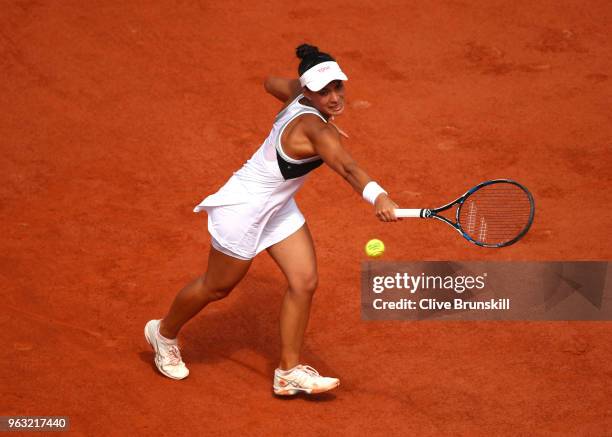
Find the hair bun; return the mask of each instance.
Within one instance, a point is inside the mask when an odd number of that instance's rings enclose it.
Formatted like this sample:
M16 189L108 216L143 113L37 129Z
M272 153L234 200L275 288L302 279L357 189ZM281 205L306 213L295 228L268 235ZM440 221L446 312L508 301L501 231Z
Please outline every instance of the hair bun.
M318 47L307 44L302 44L296 48L296 54L299 59L303 59L310 56L317 55L319 52Z

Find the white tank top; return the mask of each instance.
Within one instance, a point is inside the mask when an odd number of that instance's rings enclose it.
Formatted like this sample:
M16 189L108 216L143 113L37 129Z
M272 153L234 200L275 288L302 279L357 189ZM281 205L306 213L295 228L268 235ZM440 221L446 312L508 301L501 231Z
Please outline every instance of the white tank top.
M297 191L304 183L308 172L319 166L322 162L320 156L315 156L299 160L294 159L285 154L282 147L281 140L282 134L287 125L297 117L306 114L313 114L318 116L326 122L321 113L312 107L304 105L299 102L304 96L300 94L286 107L277 115L270 133L263 143L248 161L237 171L233 175L220 190L204 199L193 211L199 212L207 207L219 206L250 202L265 203L267 209L280 207L295 195Z

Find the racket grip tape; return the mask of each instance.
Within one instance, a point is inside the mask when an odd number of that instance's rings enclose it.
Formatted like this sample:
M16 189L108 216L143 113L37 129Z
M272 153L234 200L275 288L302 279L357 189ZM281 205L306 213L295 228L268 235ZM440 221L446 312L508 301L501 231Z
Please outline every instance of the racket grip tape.
M426 210L422 209L395 209L395 213L396 217L401 218L421 218L425 216L422 213Z

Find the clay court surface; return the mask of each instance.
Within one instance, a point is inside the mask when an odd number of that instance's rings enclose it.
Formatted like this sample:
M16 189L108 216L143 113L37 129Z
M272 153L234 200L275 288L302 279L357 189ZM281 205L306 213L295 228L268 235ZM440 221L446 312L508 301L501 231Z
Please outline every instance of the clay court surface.
M610 26L612 7L609 1L452 1L226 2L4 1L0 9L0 173L1 415L70 415L73 435L365 435L470 436L513 435L612 436L612 324L601 322L362 322L359 281L364 242L376 236L387 243L386 260L611 260L610 222L612 147ZM192 373L185 381L172 381L158 374L142 332L145 321L163 316L178 289L204 269L209 247L205 216L192 213L193 206L219 187L253 152L267 135L280 104L262 90L266 75L296 76L295 45L309 41L335 56L349 76L346 113L337 123L352 137L344 143L359 163L405 207L437 206L482 180L503 177L519 180L531 189L537 202L536 222L527 236L516 245L500 250L478 249L441 224L424 221L379 224L367 204L327 167L314 172L297 198L316 241L320 277L303 361L343 381L339 390L313 398L275 399L270 389L278 354L277 318L285 280L266 253L256 259L247 277L228 299L212 305L186 326L180 337L184 359Z

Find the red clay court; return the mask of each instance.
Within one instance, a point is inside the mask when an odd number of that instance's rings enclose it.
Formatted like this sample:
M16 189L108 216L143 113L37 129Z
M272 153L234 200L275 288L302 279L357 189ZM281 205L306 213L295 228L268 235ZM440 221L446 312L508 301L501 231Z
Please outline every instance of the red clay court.
M1 253L0 272L2 361L0 415L69 415L72 435L418 435L523 435L612 436L612 324L603 322L366 322L361 320L359 281L364 242L376 236L387 243L386 260L611 260L610 220L612 155L610 1L469 1L211 2L6 1L0 11ZM487 179L506 177L520 181L532 190L537 204L536 220L528 235L516 245L500 250L477 249L440 224L425 221L377 222L370 207L327 167L315 171L297 198L316 242L320 280L306 341L304 362L343 380L339 390L313 398L275 399L271 392L272 373L278 360L278 313L285 280L266 253L257 258L248 276L227 300L212 305L185 327L179 340L191 374L185 381L172 381L158 374L142 332L145 321L163 315L178 289L204 270L209 244L205 217L191 210L205 196L218 188L255 150L268 133L279 105L261 86L266 75L296 76L295 46L307 41L334 55L348 76L346 113L337 123L352 136L344 143L359 163L406 208L436 205Z

